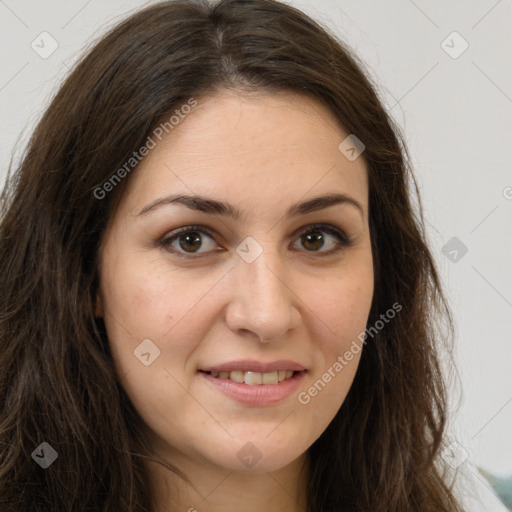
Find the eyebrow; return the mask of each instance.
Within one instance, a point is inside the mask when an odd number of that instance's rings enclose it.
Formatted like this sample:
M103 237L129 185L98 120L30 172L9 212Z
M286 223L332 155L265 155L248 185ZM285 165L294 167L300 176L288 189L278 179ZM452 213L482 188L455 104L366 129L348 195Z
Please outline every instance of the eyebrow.
M163 206L173 204L180 204L192 210L198 211L210 214L225 216L238 220L242 217L242 212L232 205L210 198L194 195L171 195L155 200L144 207L136 216L142 216ZM304 202L296 203L289 207L285 214L285 218L289 218L314 212L339 204L346 204L355 207L364 216L364 210L361 204L355 199L349 195L337 193L315 197Z

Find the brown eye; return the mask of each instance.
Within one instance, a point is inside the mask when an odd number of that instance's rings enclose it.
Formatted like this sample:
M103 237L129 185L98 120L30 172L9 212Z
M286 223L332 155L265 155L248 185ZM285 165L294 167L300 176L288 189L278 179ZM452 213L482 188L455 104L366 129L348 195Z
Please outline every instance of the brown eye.
M325 242L325 240L321 232L317 231L311 231L308 233L301 236L302 240L303 246L309 250L316 251L322 248Z
M189 226L176 231L162 240L161 245L171 252L175 253L180 256L183 256L197 254L202 254L214 249L216 245L212 238L212 234L204 228L196 228L192 226ZM199 250L205 246L206 246L206 250ZM208 239L209 241L210 247L208 247Z
M196 257L215 251L217 245L214 240L214 234L208 229L201 226L189 226L179 229L170 234L160 241L159 245L163 246L167 250L180 257ZM310 253L316 253L320 256L333 254L351 245L351 240L340 229L330 225L320 224L322 225L314 225L303 231L299 238L302 249Z
M330 225L315 225L310 227L300 235L301 246L305 248L307 252L316 252L320 255L328 255L336 252L344 247L347 247L351 245L351 241L342 231L335 227ZM327 246L327 250L321 250L325 248Z
M189 232L178 237L179 244L181 248L188 252L194 252L200 248L202 242L201 237L198 232Z

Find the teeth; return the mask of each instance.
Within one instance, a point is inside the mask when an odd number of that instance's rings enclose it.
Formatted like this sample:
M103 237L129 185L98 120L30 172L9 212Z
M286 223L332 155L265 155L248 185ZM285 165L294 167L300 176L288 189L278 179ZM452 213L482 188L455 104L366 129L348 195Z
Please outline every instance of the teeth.
M239 383L244 383L249 385L270 384L276 384L292 377L294 372L287 370L282 370L278 371L265 373L248 371L246 372L239 371L225 372L210 372L211 376L223 379L229 379Z
M252 385L258 385L263 383L263 376L264 374L257 372L245 372L244 375L244 380L245 384Z
M263 373L262 376L262 383L265 384L277 384L278 382L278 372L273 372L269 373Z
M244 372L240 371L235 371L231 372L224 372L222 373L228 373L226 377L223 378L229 378L229 379L234 381L240 383L244 382Z

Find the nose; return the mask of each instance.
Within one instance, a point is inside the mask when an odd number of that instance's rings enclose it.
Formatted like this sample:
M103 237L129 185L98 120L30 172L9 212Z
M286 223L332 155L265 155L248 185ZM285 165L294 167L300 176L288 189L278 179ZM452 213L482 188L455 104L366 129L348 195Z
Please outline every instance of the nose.
M300 299L294 290L290 279L291 271L278 261L278 257L265 250L254 262L248 263L240 258L236 263L231 273L229 286L233 292L232 299L227 308L226 315L226 321L230 329L240 335L245 335L249 332L261 342L266 343L280 340L290 331L297 328L300 323L300 313L296 306L300 303Z

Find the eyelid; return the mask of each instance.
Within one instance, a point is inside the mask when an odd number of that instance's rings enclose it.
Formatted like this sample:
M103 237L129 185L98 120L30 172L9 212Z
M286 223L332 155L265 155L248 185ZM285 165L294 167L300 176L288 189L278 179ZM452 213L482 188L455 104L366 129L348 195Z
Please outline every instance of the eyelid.
M321 231L329 234L337 238L338 246L330 251L300 251L313 255L322 257L332 255L343 249L353 245L354 240L346 234L344 230L328 223L314 223L301 227L291 235L296 238L303 234L314 231ZM207 235L215 241L215 235L214 230L202 225L188 225L176 229L162 237L158 243L158 245L166 248L169 252L183 258L190 259L196 259L215 251L208 251L200 253L187 253L168 248L172 242L179 238L180 234L191 232L197 232Z

